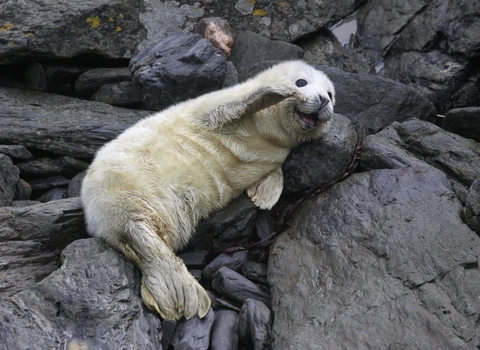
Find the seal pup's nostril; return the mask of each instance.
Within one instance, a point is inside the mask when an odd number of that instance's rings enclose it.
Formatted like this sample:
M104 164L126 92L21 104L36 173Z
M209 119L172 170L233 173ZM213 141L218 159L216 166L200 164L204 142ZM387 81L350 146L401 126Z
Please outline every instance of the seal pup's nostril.
M320 110L327 106L330 101L330 100L326 98L321 96L322 95L319 95L320 103L319 110Z

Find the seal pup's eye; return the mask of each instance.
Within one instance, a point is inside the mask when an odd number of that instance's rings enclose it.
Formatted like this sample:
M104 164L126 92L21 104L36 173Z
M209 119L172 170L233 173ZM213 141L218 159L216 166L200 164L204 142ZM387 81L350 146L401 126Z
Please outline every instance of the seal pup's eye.
M307 81L303 79L300 79L295 82L295 83L297 87L303 87L307 85Z

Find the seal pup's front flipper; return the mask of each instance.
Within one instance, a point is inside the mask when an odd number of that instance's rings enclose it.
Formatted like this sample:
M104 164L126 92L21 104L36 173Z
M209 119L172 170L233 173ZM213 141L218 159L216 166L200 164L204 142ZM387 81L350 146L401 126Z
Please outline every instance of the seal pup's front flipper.
M268 174L257 183L251 186L247 189L247 193L256 206L257 206L261 209L271 209L277 202L282 192L283 188L283 173L281 168L278 168Z

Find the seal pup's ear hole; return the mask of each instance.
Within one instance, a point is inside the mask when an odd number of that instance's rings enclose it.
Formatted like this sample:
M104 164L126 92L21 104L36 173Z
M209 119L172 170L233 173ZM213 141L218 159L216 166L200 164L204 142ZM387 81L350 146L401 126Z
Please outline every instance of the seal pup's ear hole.
M307 81L303 79L300 79L295 82L295 83L297 87L303 87L307 85Z

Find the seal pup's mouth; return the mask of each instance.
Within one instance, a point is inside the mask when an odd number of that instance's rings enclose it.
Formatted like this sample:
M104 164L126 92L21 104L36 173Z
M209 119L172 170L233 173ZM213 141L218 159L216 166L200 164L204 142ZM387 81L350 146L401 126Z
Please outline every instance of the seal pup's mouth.
M304 113L296 109L296 113L298 118L301 123L304 130L310 130L316 128L317 124L319 120L319 116L318 113L309 113L311 114Z

